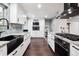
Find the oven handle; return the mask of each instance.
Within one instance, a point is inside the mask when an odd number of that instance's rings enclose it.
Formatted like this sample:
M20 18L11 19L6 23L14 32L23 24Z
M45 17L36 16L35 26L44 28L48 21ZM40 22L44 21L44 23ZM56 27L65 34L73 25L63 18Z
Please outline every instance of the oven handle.
M61 44L55 41L55 43L56 43L64 49L66 49L64 50L68 52L69 50L64 48Z
M79 48L78 48L74 46L71 46L77 50L79 50Z

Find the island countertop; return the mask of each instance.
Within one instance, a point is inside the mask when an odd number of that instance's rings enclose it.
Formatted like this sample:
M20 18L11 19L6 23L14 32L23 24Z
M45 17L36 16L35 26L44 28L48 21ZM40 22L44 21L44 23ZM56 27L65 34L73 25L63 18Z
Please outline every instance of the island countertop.
M0 41L0 48L4 46L8 43L10 42L8 41Z

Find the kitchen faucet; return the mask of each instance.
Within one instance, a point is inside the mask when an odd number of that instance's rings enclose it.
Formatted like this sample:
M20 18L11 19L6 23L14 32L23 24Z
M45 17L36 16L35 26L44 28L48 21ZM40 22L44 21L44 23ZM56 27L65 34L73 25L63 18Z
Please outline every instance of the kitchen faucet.
M2 20L6 20L7 24L7 29L9 29L9 21L7 19L3 18L1 18L0 21ZM2 32L3 33L5 31L1 31L0 33L0 37Z
M6 20L7 24L7 29L9 29L9 21L5 18L1 18L0 21L2 20Z

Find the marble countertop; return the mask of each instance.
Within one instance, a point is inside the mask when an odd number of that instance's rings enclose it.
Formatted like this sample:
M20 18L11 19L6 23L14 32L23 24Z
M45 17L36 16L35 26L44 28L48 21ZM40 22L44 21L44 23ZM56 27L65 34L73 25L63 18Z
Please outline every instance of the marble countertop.
M27 32L20 32L16 33L12 33L0 35L2 36L0 38L3 37L11 35L26 35L30 33Z
M79 46L79 41L73 41L63 37L58 35L54 35L61 39L71 44L71 43L76 45Z
M0 41L0 48L4 46L8 43L10 42L8 41Z

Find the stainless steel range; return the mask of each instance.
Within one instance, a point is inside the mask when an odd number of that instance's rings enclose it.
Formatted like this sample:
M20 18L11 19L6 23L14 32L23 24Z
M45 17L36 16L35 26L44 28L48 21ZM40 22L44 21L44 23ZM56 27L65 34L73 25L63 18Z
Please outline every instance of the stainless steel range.
M64 38L67 38L68 40L75 41L79 41L79 36L77 35L65 33L57 33L55 34L59 36L63 37L62 39L57 37L56 35L55 37L55 52L62 56L69 56L70 54L70 43L65 41L66 40L61 40Z
M70 49L70 44L68 42L64 41L57 37L55 37L55 53L56 53L61 56L69 56L71 54L69 53L70 51L69 47Z

